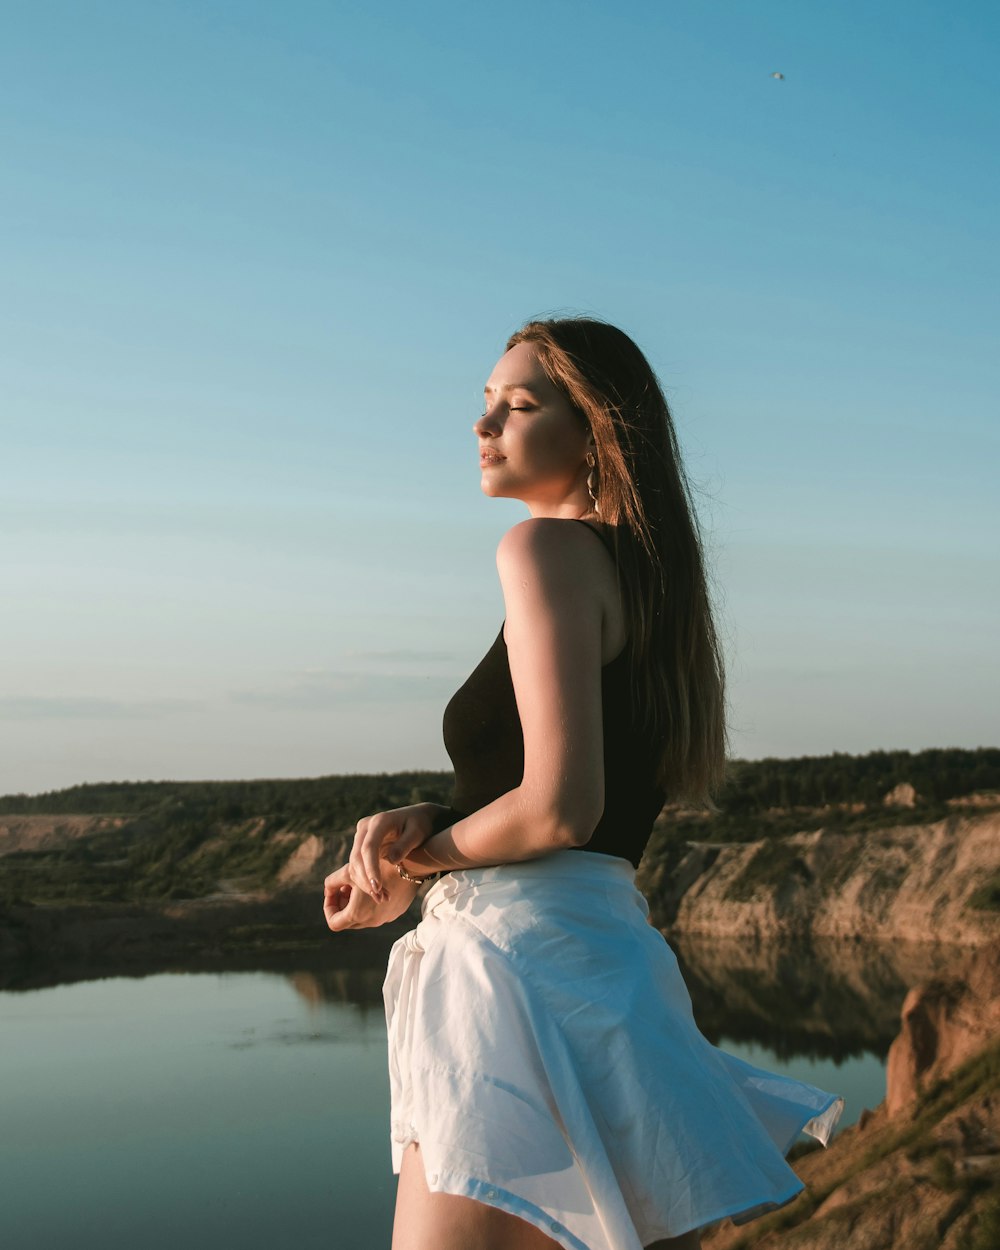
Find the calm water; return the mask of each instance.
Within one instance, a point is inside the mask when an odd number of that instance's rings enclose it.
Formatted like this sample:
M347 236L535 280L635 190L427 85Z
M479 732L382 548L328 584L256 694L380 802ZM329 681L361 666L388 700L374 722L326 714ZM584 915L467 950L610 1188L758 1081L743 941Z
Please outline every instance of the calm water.
M378 992L380 969L359 977L299 972L291 955L288 972L177 973L99 980L0 994L0 1244L13 1250L68 1246L114 1250L186 1246L193 1250L360 1247L376 1250L389 1245L395 1179L390 1170L385 1029ZM864 995L855 1003L846 1043L833 1022L802 1000L770 957L748 967L743 950L727 964L715 943L709 961L695 950L685 962L698 1019L714 1042L752 1062L844 1094L847 1102L842 1128L884 1096L885 1025L864 1017ZM786 1008L805 1029L791 1047L785 1030L772 1045L739 996L758 1002L763 986L785 995ZM871 1006L896 1022L905 985L899 984L896 1002ZM732 1029L721 1013L721 1000L733 1003ZM847 1029L841 1002L832 1008ZM843 974L856 984L856 969Z
M388 1246L394 1186L389 1163L384 1019L353 1005L307 1001L279 974L153 975L139 980L113 979L0 996L0 1246L20 1247L239 1248Z

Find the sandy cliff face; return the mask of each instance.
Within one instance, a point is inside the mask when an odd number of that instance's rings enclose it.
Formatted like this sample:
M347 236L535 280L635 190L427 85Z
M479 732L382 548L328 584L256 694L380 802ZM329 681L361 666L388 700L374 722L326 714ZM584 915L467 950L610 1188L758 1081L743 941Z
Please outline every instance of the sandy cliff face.
M20 852L46 851L59 849L73 842L107 830L121 828L126 818L115 816L68 815L0 816L0 856Z
M329 864L326 858L328 851L327 842L315 835L308 835L300 842L278 874L278 884L284 886L315 883L318 891L322 883L317 879L321 873L325 875L334 870L335 865Z
M821 829L758 842L735 844L692 843L677 864L644 863L638 881L650 901L654 921L663 928L687 934L767 938L797 933L826 938L898 939L978 946L1000 937L1000 912L973 907L971 897L1000 872L1000 814L954 814L932 824L897 827L865 833L845 833Z

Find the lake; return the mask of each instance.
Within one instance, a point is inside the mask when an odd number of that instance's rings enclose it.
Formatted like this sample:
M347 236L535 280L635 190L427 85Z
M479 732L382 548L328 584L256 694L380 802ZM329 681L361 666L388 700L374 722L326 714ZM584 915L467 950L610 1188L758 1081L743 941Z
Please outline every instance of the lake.
M71 1245L115 1250L266 1248L389 1247L395 1185L390 1167L385 1029L379 993L382 966L345 975L289 953L284 971L163 972L0 993L0 1243L15 1250ZM845 1013L844 984L858 985L857 969L804 971L799 950L794 978L767 947L758 955L714 943L678 950L702 1028L714 1043L755 1063L845 1095L844 1127L884 1097L884 1058L906 986L891 972L893 1002L884 1001L884 975L873 977L875 1001L857 993ZM831 995L825 1011L814 987L826 984Z

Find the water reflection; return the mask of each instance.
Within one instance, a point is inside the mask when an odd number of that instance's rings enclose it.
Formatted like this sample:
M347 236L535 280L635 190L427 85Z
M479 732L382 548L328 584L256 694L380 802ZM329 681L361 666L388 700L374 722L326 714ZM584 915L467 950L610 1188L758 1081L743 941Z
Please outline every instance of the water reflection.
M363 1009L383 1008L382 987L385 970L384 962L366 968L301 970L288 974L289 981L298 994L310 1005L316 1006L326 1003L352 1004Z
M731 1042L764 1047L780 1058L842 1061L870 1053L882 1060L898 1030L901 1005L910 986L953 967L961 952L936 946L860 943L848 941L809 944L749 943L740 939L671 939L692 998L695 1017L703 1033L717 1046ZM348 1004L380 1009L384 959L367 968L299 969L289 975L292 985L307 1002Z
M691 994L698 1027L718 1046L728 1040L765 1046L778 1057L843 1060L871 1052L883 1060L899 1028L900 1012L908 987L956 966L963 956L960 950L931 945L842 941L779 943L753 943L735 939L688 938L671 941Z
M669 939L689 988L698 1025L712 1043L763 1046L779 1058L842 1061L869 1053L882 1061L899 1027L899 1013L908 987L932 977L953 971L963 952L938 945L836 941L783 943L695 937ZM298 996L308 1005L339 1004L377 1013L382 1011L382 984L389 948L404 927L387 927L373 932L318 935L317 941L294 949L257 949L237 952L189 950L181 956L149 950L124 962L107 952L96 958L6 964L0 971L0 990L29 990L114 976L144 977L169 972L274 972L286 977Z
M285 944L278 926L271 926L271 940L229 950L225 944L225 933L194 931L182 941L174 932L163 945L158 942L156 930L146 933L140 919L124 927L125 941L104 941L97 950L84 946L47 957L43 947L36 953L0 959L0 991L27 991L108 978L140 978L166 973L275 972L287 975L289 968L306 970L323 980L331 973L331 994L323 1000L371 1005L381 996L372 989L371 981L380 966L383 972L391 945L407 928L406 923L363 932L346 932L335 936L317 924L315 939L298 932ZM342 993L335 984L339 975L346 982Z

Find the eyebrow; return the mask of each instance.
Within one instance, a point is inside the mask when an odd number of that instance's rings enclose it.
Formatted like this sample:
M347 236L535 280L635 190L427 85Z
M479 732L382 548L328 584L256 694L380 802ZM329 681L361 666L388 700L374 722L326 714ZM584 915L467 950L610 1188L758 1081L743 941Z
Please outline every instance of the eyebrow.
M505 384L497 388L491 387L488 385L484 387L484 394L488 394L492 391L497 391L501 392L515 390L519 389L537 392L537 388L534 384L522 382L518 383Z

